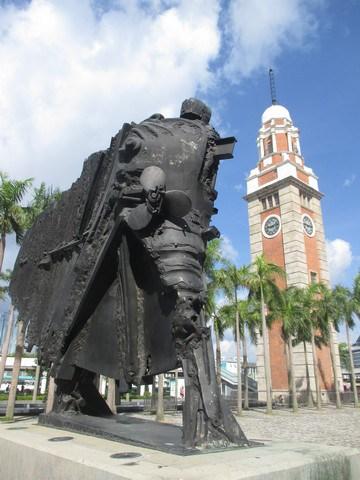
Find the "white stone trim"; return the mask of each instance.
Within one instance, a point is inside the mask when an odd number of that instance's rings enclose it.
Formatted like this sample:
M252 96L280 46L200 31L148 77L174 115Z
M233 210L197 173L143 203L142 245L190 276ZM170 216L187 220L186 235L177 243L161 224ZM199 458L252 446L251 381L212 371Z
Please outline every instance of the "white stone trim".
M279 165L277 169L278 176L277 180L280 180L284 178L292 176L296 178L297 176L297 171L296 166L289 161L288 161L283 164Z
M292 146L292 141L290 132L288 130L287 134L288 150L290 152L292 152L293 151Z
M278 149L277 151L277 144L276 135L273 131L271 134L272 138L272 142L273 146L272 144L273 152L271 153L277 153Z
M272 154L271 156L264 158L263 163L264 167L270 165L272 165Z
M318 183L318 179L311 175L310 174L308 178L309 180L309 185L316 190L319 190Z
M259 187L258 181L258 177L253 177L255 178L248 179L247 184L247 194L249 194L255 192Z
M262 159L264 155L264 151L263 138L260 138L260 159Z

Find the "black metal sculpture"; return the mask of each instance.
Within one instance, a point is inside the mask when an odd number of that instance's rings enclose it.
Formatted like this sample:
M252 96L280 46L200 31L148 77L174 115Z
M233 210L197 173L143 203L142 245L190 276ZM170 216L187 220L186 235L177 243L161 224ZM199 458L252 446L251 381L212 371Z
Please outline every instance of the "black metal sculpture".
M121 392L126 392L131 384L149 383L154 375L182 366L185 378L186 396L184 405L183 440L186 447L201 445L249 444L232 414L223 403L216 380L210 331L205 322L203 308L206 292L203 269L206 242L219 234L215 227L209 227L216 195L215 184L219 160L232 157L234 137L222 139L209 124L211 110L199 100L189 99L183 102L180 118L168 119L157 113L139 124L126 124L112 140L109 149L93 154L86 160L81 176L62 196L60 200L39 217L25 238L15 266L11 289L12 299L22 318L28 323L27 336L29 347L39 345L39 359L42 364L51 365L57 388L54 410L59 413L78 413L107 417L111 412L95 387L94 380L96 372L115 379Z

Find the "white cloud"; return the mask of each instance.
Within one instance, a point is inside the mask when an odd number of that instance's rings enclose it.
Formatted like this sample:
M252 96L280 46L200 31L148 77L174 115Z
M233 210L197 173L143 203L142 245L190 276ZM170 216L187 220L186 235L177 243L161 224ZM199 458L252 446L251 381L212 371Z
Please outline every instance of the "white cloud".
M228 359L232 358L236 356L236 345L234 341L235 340L231 340L223 339L225 340L221 341L221 352L223 357L227 359Z
M232 331L229 328L225 333L224 339L221 343L221 354L223 359L230 360L234 360L236 357L236 343L234 340ZM247 345L248 361L252 362L256 362L256 345L250 343L248 338ZM242 355L242 346L241 348L241 357Z
M323 2L311 0L275 0L271 1L265 0L231 0L227 18L227 37L230 51L224 69L225 75L235 83L261 69L269 68L284 50L290 48L299 48L305 46L314 35L317 29L317 23L313 9Z
M329 267L329 271L331 282L334 285L342 280L345 273L353 261L353 257L350 243L342 239L336 239L334 240L326 240L327 254Z
M166 115L178 114L182 100L209 86L213 80L208 64L217 56L220 46L220 34L217 24L219 11L218 0L147 1L149 2L119 0L111 2L112 8L106 11L94 10L92 0L62 0L33 0L25 9L7 5L0 6L0 148L1 168L14 177L32 177L66 188L80 173L83 160L92 152L108 147L111 136L115 134L125 121L139 121L158 111Z
M302 45L315 28L308 0L277 0L275 9L273 2L233 0L228 4L217 0L132 0L109 0L105 3L91 0L33 0L20 8L5 2L0 5L0 148L1 168L16 178L32 177L65 188L80 174L83 160L92 152L108 147L111 136L115 134L125 121L139 121L158 110L165 115L178 115L181 100L217 86L222 93L224 82L214 82L222 76L211 68L213 59L225 64L226 77L241 79L267 64L285 48ZM218 26L226 24L226 40L219 56L223 31ZM219 117L219 106L214 113L214 120ZM217 104L221 106L223 96L219 94Z
M243 190L243 184L241 183L237 184L234 186L234 188L235 190L239 192Z
M238 251L236 249L233 245L231 241L227 236L223 235L221 237L222 240L221 245L221 253L223 257L232 262L236 261L239 255Z
M357 174L351 174L351 176L349 178L345 179L344 183L343 184L344 187L350 187L355 181L357 176L355 175Z

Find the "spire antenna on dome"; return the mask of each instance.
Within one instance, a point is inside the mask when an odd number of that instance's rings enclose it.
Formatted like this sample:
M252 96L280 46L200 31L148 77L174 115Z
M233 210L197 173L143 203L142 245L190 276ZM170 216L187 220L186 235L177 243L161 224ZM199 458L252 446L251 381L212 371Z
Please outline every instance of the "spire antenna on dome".
M276 105L277 104L276 93L275 82L275 78L274 73L272 68L270 68L269 71L270 89L272 105Z

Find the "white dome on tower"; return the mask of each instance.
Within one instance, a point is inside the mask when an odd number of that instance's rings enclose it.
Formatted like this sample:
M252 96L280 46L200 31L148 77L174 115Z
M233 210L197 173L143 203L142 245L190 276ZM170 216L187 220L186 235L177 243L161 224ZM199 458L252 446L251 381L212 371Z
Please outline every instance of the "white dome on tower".
M272 105L266 109L262 115L262 124L266 123L271 120L274 119L282 119L284 118L290 121L292 121L289 112L285 107L281 105L275 104L276 105Z

